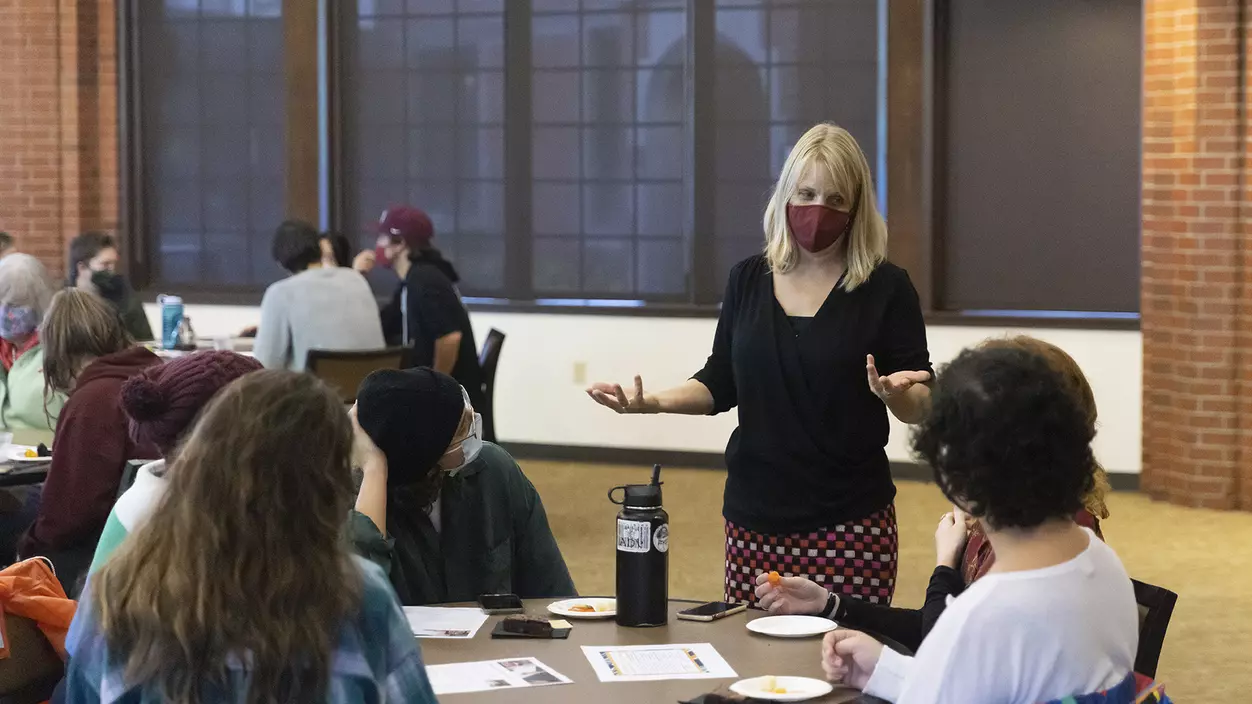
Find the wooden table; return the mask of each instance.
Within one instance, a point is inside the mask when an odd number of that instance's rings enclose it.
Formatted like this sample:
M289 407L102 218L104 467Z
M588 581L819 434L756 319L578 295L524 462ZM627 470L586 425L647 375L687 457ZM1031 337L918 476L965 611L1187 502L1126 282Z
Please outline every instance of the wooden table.
M746 622L766 615L752 610L709 623L677 620L676 613L700 602L671 600L669 625L655 628L619 628L612 619L596 621L585 620L573 621L574 629L567 640L515 639L492 639L490 633L502 616L491 616L472 640L420 639L424 662L429 665L525 657L534 657L575 682L567 685L440 696L441 701L509 704L516 702L619 704L671 704L711 692L730 694L729 687L735 680L679 680L648 682L600 683L584 655L580 646L665 644L670 643L711 643L742 679L768 674L825 678L820 661L820 638L779 639L756 635L745 628ZM839 686L830 695L810 701L832 704L850 702L878 702L850 688ZM526 614L547 616L546 607L553 599L526 600Z
M22 486L41 483L46 479L49 462L27 465L10 462L4 457L0 462L0 487ZM14 444L36 446L41 443L51 447L53 439L53 431L45 430L12 430Z

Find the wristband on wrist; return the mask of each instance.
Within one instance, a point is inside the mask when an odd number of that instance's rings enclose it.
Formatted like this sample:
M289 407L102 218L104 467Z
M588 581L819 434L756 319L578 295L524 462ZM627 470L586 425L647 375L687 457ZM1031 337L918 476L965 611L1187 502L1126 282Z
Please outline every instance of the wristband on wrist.
M828 596L825 608L821 612L818 616L825 618L834 618L840 604L839 596L832 591L828 593Z

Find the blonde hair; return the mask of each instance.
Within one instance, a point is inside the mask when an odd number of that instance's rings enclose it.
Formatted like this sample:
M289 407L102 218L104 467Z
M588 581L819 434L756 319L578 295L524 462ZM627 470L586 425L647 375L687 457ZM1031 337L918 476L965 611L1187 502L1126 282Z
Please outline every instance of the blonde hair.
M767 206L764 217L765 255L772 271L782 274L792 270L799 261L800 253L787 225L786 206L797 189L797 183L808 165L815 162L825 167L838 190L852 203L852 219L849 237L841 246L846 247L846 273L840 286L846 291L852 291L867 280L878 265L886 259L888 235L885 222L877 209L874 188L867 159L856 141L848 131L831 123L819 123L802 135L789 154Z

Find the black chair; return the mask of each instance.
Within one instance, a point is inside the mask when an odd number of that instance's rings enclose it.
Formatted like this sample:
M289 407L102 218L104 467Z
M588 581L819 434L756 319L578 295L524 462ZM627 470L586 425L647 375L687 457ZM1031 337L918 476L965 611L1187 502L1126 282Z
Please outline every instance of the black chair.
M357 389L362 381L371 373L381 369L405 369L409 362L410 356L410 347L393 347L377 350L347 351L338 351L314 349L308 350L305 370L323 380L340 394L345 404L355 403Z
M483 375L483 394L485 401L485 408L477 409L482 415L484 426L484 440L495 443L496 439L494 420L494 391L497 368L502 348L506 335L493 327L489 332L480 352L479 362Z
M1155 678L1161 652L1168 625L1177 600L1177 593L1132 579L1136 600L1139 607L1139 642L1134 671L1150 678Z

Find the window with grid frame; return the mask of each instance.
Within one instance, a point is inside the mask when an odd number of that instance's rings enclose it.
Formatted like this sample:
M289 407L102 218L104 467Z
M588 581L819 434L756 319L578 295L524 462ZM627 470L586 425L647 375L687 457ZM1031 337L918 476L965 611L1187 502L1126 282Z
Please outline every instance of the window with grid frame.
M689 112L685 106L686 3L678 0L534 0L531 21L531 115L532 283L535 296L672 300L687 299L690 242L684 230L685 134Z
M885 119L885 71L880 54L881 33L885 27L885 3L874 0L716 0L714 78L714 181L716 209L713 219L715 280L722 284L734 263L763 250L763 212L771 190L793 145L802 134L819 121L835 122L851 132L865 153L874 176L883 184L885 135L881 128ZM884 193L877 189L881 205Z
M361 234L360 246L373 247L371 226L390 205L411 204L429 213L436 232L434 243L458 268L463 293L481 295L504 295L504 0L357 0L355 14L345 18L347 112L349 119L346 190L347 229Z
M152 258L156 285L256 290L284 275L270 255L271 236L284 211L285 121L281 0L169 0L144 4L137 14L140 60L142 132L140 136L145 167L141 200L146 212L146 246Z

